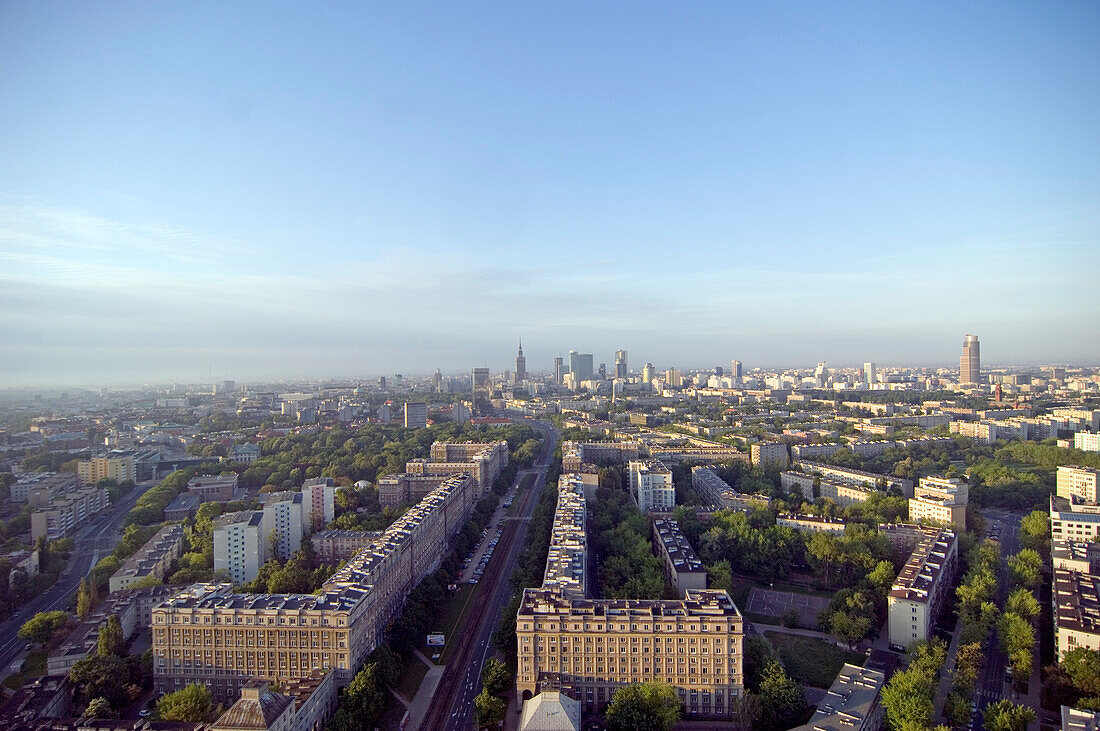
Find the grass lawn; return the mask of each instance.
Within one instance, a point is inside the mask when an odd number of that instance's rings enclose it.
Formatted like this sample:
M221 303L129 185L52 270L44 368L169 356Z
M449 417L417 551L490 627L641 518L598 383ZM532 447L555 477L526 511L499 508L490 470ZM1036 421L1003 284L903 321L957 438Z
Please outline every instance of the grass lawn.
M25 669L18 673L11 675L3 681L3 685L13 690L15 690L22 686L27 680L45 675L46 669L47 653L43 650L35 650L28 653L25 660Z
M764 632L765 636L777 651L791 677L804 685L828 689L845 662L861 666L865 660L863 654L847 652L823 639L772 632Z
M406 698L411 701L415 695L428 669L426 665L418 658L414 656L406 662L398 681L395 690Z
M443 664L447 661L454 643L452 642L456 626L463 626L466 614L473 598L481 590L481 584L473 585L467 583L459 586L458 590L447 600L447 605L442 619L433 629L445 634L446 645L442 648L420 645L420 650L429 658L437 652L441 653L441 657L433 662Z

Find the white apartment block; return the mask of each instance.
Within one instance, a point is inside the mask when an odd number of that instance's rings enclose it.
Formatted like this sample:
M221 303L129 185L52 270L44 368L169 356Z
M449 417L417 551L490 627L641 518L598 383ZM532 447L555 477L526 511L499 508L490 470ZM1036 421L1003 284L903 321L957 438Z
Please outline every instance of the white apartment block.
M1100 470L1073 466L1059 466L1057 470L1056 495L1066 499L1073 503L1095 504L1100 503Z
M308 514L304 509L303 493L295 491L283 491L275 493L262 494L263 512L262 528L264 540L268 542L269 554L282 561L289 559L293 553L300 548L303 537L308 534L303 525L303 518Z
M675 508L675 490L671 471L657 460L641 460L629 462L629 481L631 494L642 513L653 510L666 511Z
M936 618L945 601L950 598L957 555L957 535L949 529L919 529L919 541L903 568L896 578L888 596L888 632L891 645L908 648L913 642L929 639Z
M752 465L763 465L772 464L784 468L789 464L789 452L786 444L779 442L764 442L760 443L755 443L750 446L750 453Z
M308 534L320 529L335 520L335 497L336 487L333 478L319 477L307 479L304 483L302 489L303 498L302 503L302 520L303 530Z
M1063 659L1067 652L1082 647L1093 650L1100 650L1100 575L1055 568L1052 588L1056 629L1056 641L1059 660Z
M925 477L921 479L912 498L908 501L910 521L917 522L931 520L958 525L961 529L966 527L966 509L968 501L968 484L956 478Z
M260 511L241 511L217 517L214 524L214 572L222 570L227 572L232 582L239 585L252 581L258 574L260 566L267 560L268 544L264 530L264 513Z
M1090 541L1100 534L1100 506L1092 504L1071 503L1069 499L1056 495L1051 495L1049 511L1050 515L1052 540Z
M701 465L692 467L692 488L705 500L712 509L724 509L748 513L760 508L767 508L769 503L768 498L764 496L739 493L717 475L712 466Z
M1091 452L1100 452L1100 433L1084 432L1077 432L1074 436L1074 448L1082 451Z
M791 466L804 473L817 474L835 483L861 486L876 487L880 486L884 489L896 488L905 497L913 497L914 483L910 480L889 475L874 473L856 469L806 461L796 461Z
M110 505L109 496L104 488L86 487L50 500L49 504L34 511L31 515L31 536L32 542L43 536L51 541L65 536L81 523L104 510Z

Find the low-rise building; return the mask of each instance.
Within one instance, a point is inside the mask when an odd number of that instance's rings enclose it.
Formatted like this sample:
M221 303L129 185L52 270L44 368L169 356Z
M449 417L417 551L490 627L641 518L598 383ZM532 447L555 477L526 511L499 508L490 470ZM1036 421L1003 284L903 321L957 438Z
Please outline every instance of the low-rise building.
M676 504L672 472L658 460L638 460L629 462L629 485L631 494L636 504L643 513L652 510L671 510Z
M234 500L238 482L238 475L232 473L225 475L212 475L196 476L188 482L186 490L190 493L199 496L202 502L217 502L226 503Z
M582 714L579 702L560 692L548 690L540 693L524 702L518 731L580 731Z
M776 525L786 527L805 532L823 532L835 535L843 535L847 524L844 520L797 514L778 514L776 520Z
M861 486L886 490L893 488L897 490L905 497L912 497L914 493L914 483L910 480L893 476L810 461L796 461L790 466L800 472L820 476L838 484Z
M17 689L14 693L0 708L0 723L7 729L16 729L28 724L67 717L71 712L72 688L67 674L55 674L37 678L26 683Z
M182 492L164 509L164 521L184 521L195 517L198 509L202 502L202 498L197 494L186 492Z
M689 590L707 589L707 574L706 569L674 519L655 519L652 524L655 551L662 559L666 577L675 588L680 596L684 597Z
M183 527L178 524L171 524L163 527L136 552L128 558L109 579L109 589L111 593L130 588L134 583L150 577L160 580L165 576L172 562L181 555L184 535Z

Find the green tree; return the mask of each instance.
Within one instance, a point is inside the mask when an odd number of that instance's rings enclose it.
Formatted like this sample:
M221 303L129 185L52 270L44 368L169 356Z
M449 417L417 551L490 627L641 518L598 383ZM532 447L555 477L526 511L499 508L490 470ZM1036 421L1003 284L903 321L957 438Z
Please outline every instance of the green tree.
M984 726L987 731L1025 731L1029 723L1036 720L1036 713L1029 707L1018 705L1007 699L1003 699L987 705L983 713Z
M78 588L76 604L76 613L78 618L82 621L87 618L93 608L93 604L90 587L87 578L82 579Z
M732 576L732 569L729 561L722 560L707 566L708 584L710 589L731 591L733 587Z
M1017 614L1033 622L1040 612L1040 605L1033 593L1024 587L1020 587L1013 591L1009 596L1005 605L1005 611Z
M1021 521L1019 532L1019 538L1022 546L1038 551L1042 551L1046 549L1049 543L1051 530L1049 512L1036 510L1024 517Z
M121 624L117 615L112 613L99 629L99 634L97 638L97 654L102 657L111 655L120 656L125 655L125 644Z
M654 681L631 684L617 690L606 710L605 718L609 731L670 731L680 719L681 707L679 699L672 686Z
M1007 561L1013 583L1032 589L1037 588L1042 580L1042 557L1033 549L1023 549L1018 553L1009 557Z
M40 612L36 614L22 625L17 634L20 639L38 643L42 645L46 644L60 628L64 626L68 618L67 613L62 611L51 611L47 612Z
M177 691L164 695L156 702L156 715L159 720L196 723L212 720L214 709L210 690L204 684L192 683Z
M1033 626L1028 620L1013 612L1002 612L998 625L998 632L1002 649L1008 657L1010 663L1018 678L1030 676L1032 668L1033 650L1035 640Z
M757 693L761 706L760 728L766 731L780 731L799 725L806 720L806 705L802 686L788 676L782 664L778 659L772 658L766 664Z
M511 683L511 676L504 663L495 658L489 658L485 663L482 670L481 677L482 683L485 689L492 695L500 695L506 692Z
M105 698L113 708L121 708L131 700L127 691L126 685L131 677L131 669L126 660L118 656L90 656L76 662L70 671L69 676L78 697L86 701L99 697Z
M90 701L83 714L84 718L95 718L100 719L115 718L117 715L106 698L100 697L96 697Z
M847 612L837 612L833 614L830 626L832 633L851 648L866 637L871 628L871 618L867 616L857 616Z
M483 688L480 694L475 697L474 703L478 728L493 727L503 721L506 711L507 704L505 700L489 693L487 688Z
M1084 648L1077 648L1066 653L1061 664L1061 668L1068 676L1079 693L1086 696L1100 696L1100 651Z

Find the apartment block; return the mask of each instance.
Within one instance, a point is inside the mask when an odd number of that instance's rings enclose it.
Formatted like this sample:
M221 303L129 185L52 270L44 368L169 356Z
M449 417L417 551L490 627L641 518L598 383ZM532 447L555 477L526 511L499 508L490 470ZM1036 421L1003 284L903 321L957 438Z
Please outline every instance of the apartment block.
M31 513L31 536L32 542L43 536L52 541L67 535L76 527L92 516L106 509L110 504L106 489L94 487L86 487L53 499L48 504Z
M1052 540L1090 541L1100 535L1100 505L1081 503L1072 503L1069 499L1056 495L1051 495L1049 505Z
M671 510L675 505L675 490L671 471L657 460L640 460L629 462L629 485L631 494L640 510L646 512L653 510Z
M1093 650L1100 650L1100 575L1055 568L1053 577L1052 598L1054 605L1056 632L1056 642L1059 660L1063 659L1067 652L1082 647Z
M77 463L77 473L84 486L94 486L101 480L112 480L119 483L126 480L136 481L133 455L119 455L117 456L95 457L88 460L82 460Z
M727 718L743 692L742 662L743 619L725 591L689 590L683 600L573 600L554 590L527 588L517 614L517 639L518 653L517 692L522 701L543 690L557 690L580 702L586 711L598 710L610 702L617 688L653 679L673 686L689 717Z
M380 476L376 482L380 506L395 508L403 504L415 504L425 497L440 484L456 474L469 474L468 472L447 474L421 475L406 473Z
M780 442L763 442L750 445L750 453L752 465L767 465L769 464L784 468L789 464L789 454L787 445Z
M81 485L78 475L71 473L32 472L20 474L16 482L10 486L10 494L12 502L28 503L35 507L47 505L53 499L78 490Z
M844 534L847 522L843 520L818 517L814 516L797 514L778 514L776 520L776 525L790 528L803 532L823 532L835 535L840 535Z
M477 482L478 498L486 496L500 472L509 463L509 452L506 440L490 443L453 443L439 442L432 444L431 459L420 459L409 461L406 465L406 473L419 476L450 476L471 473Z
M678 525L677 521L670 519L654 519L652 525L655 550L662 560L666 577L682 598L690 590L705 590L707 586L707 574L704 566Z
M558 484L558 499L544 572L543 587L557 591L569 598L582 599L589 596L588 569L588 552L586 528L586 513L585 482L575 473L561 475Z
M741 493L737 492L716 474L712 466L706 465L700 465L692 467L692 487L705 500L712 509L724 509L748 513L754 510L768 507L769 501L767 497Z
M422 402L406 402L404 405L404 424L405 428L416 429L425 428L427 425L427 404Z
M957 538L954 531L946 529L907 527L905 532L920 535L919 540L892 586L888 596L888 621L889 641L893 646L907 647L914 642L929 639L933 625L944 603L950 598L957 559Z
M921 478L912 498L908 502L910 521L916 522L931 520L953 524L965 529L966 521L966 509L968 502L968 484L956 478L946 478L927 477Z
M335 498L336 488L334 478L327 477L307 478L302 486L303 500L303 526L306 533L317 530L330 523L335 519Z
M914 493L914 483L910 480L888 475L814 462L797 461L792 463L792 468L807 474L817 474L835 483L841 484L886 489L896 488L905 497L912 497Z
M1059 466L1057 470L1056 487L1056 495L1066 499L1073 503L1095 504L1100 503L1100 470L1074 466Z
M650 446L648 450L651 457L667 464L675 464L685 461L690 461L699 464L717 464L730 461L737 461L750 462L750 454L743 452L731 446L701 446L690 444L681 446L671 445Z
M303 524L303 516L308 514L304 509L303 493L296 491L280 491L282 492L260 494L263 515L261 528L263 538L268 544L269 556L285 562L293 553L300 549L303 537L308 534Z
M269 556L269 545L264 528L264 513L260 511L239 511L217 517L214 522L213 540L214 544L214 571L226 571L234 584L243 584L251 581L258 575L259 569Z
M791 731L879 731L883 724L884 711L881 705L881 692L886 676L880 671L845 663L840 672L821 701L807 724L797 727Z
M578 472L586 465L595 465L599 466L627 462L638 459L640 451L640 445L635 442L585 442L563 441L562 446L562 466L563 472Z
M1074 448L1082 451L1091 452L1100 452L1100 433L1082 432L1078 432L1074 434Z
M153 610L154 676L157 692L170 692L192 682L206 684L219 702L232 703L248 680L262 679L284 683L308 678L316 670L336 669L338 683L347 683L366 656L379 645L410 590L426 575L437 568L447 551L449 538L467 521L475 503L477 483L470 475L448 479L381 533L371 545L358 553L314 595L231 594L224 588L197 585Z
M194 477L188 482L186 490L190 493L199 496L202 502L218 502L225 503L234 500L238 482L238 475L234 474L226 475L207 475Z
M320 562L332 565L348 559L365 549L370 547L381 535L381 531L361 531L333 529L314 532L310 538L315 554Z
M166 575L171 563L181 555L184 535L183 527L179 524L165 525L137 551L127 559L109 579L109 591L112 593L129 588L136 582L151 576L160 581Z

